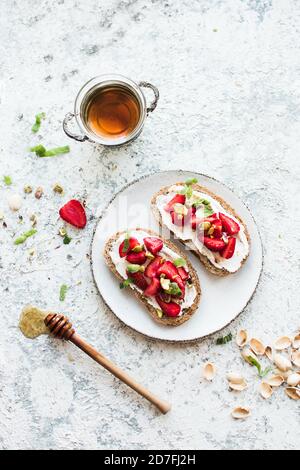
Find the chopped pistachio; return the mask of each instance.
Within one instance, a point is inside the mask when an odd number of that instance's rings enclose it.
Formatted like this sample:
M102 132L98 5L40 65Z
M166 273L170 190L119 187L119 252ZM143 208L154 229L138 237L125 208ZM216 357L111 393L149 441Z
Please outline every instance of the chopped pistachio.
M29 250L28 253L30 257L34 256L35 252L35 249L33 248Z
M162 277L160 280L160 283L163 289L167 291L169 290L171 281L168 279Z
M161 309L156 309L157 316L160 318L162 318L163 317L163 313Z
M0 220L3 220L4 218L4 216L3 212L0 211Z
M37 222L37 218L35 214L32 214L30 217L30 219L32 227L36 226Z
M143 251L143 245L138 245L136 246L131 250L135 253L139 253Z
M188 211L187 207L184 205L179 203L175 203L174 206L174 210L176 214L183 215L187 215Z
M30 185L25 185L24 187L24 191L27 195L28 194L32 193L33 189Z
M35 192L35 198L40 199L42 197L43 193L44 192L42 187L38 187Z
M153 260L155 257L152 253L148 252L146 252L146 257L151 260Z
M63 237L65 237L67 235L67 231L65 227L61 227L59 230L59 235Z
M60 184L56 183L53 188L53 190L54 192L59 194L63 194L64 190L62 186Z

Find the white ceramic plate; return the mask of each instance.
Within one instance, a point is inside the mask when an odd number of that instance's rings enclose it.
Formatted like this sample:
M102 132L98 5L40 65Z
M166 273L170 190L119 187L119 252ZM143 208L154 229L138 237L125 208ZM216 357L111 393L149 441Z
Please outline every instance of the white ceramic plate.
M254 220L248 209L238 197L226 186L213 178L200 174L183 171L166 171L141 178L126 187L116 195L102 215L96 227L92 244L91 262L95 281L104 301L121 321L138 332L153 338L171 341L188 341L202 338L220 330L231 322L245 308L256 289L262 268L263 255L260 236ZM197 177L199 184L206 187L226 200L236 211L247 225L251 239L251 252L244 266L235 274L219 278L207 272L198 259L193 255L186 251L198 273L202 290L202 296L198 310L189 321L177 327L164 326L157 323L152 319L143 306L128 290L119 288L119 282L106 265L102 255L106 239L119 230L125 230L136 227L149 228L158 231L158 225L155 221L150 209L150 199L160 188L192 177Z

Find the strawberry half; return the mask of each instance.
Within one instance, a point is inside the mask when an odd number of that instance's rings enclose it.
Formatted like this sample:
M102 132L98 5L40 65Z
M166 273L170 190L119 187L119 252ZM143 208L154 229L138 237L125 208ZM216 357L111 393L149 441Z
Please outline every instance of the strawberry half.
M135 238L132 237L127 240L129 241L125 240L120 244L119 249L119 254L121 258L125 257L128 253L134 249L135 247L140 245L138 240ZM127 244L128 248L124 250L124 246L126 241L127 241L128 245Z
M156 237L147 237L143 239L145 246L149 252L155 255L163 248L163 241L160 239Z
M228 216L220 212L219 215L220 220L222 221L222 225L225 232L229 235L233 235L237 234L240 230L240 227L238 223Z
M133 280L134 284L138 287L143 291L148 287L148 284L146 279L143 273L141 272L131 273L127 272L127 276L131 279Z
M221 239L217 239L204 236L203 238L203 242L206 247L210 250L214 252L219 252L225 248L226 246L225 242Z
M161 256L157 256L147 267L145 271L145 275L149 278L152 278L157 276L157 273L158 269L162 264L162 258Z
M87 222L85 210L81 203L77 200L73 199L74 200L71 200L62 207L59 211L60 216L63 220L76 227L82 229L85 227Z
M176 303L172 302L168 303L163 301L160 296L161 295L156 295L156 297L155 297L157 302L165 315L171 317L177 317L179 314L181 310L181 306Z
M214 229L212 236L215 238L221 238L222 236L222 223L220 219L215 219L212 224L212 226Z
M136 253L132 252L131 251L128 255L127 253L126 259L128 262L132 264L136 264L140 265L144 264L147 259L145 251L144 251Z
M232 237L231 236L228 240L228 243L227 243L225 248L220 252L221 256L226 259L230 259L233 255L235 250L236 242L236 238Z
M174 204L178 203L181 204L185 204L186 198L186 196L185 195L177 194L169 201L170 202L166 204L164 208L165 211L168 212L172 211Z
M152 277L151 283L144 291L144 295L147 296L155 296L159 291L161 287L159 279L154 277L153 279Z
M194 213L191 217L190 222L192 229L193 230L195 231L196 230L198 225L202 222L202 219L199 219Z

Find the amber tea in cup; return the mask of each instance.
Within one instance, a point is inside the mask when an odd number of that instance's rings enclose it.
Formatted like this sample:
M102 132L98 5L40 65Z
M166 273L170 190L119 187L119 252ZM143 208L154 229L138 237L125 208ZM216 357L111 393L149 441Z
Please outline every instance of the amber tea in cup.
M132 80L126 77L115 74L113 75L102 75L89 80L79 91L75 100L74 109L73 113L67 113L63 121L63 129L67 136L79 142L87 141L113 147L119 146L127 143L135 139L141 132L148 114L153 112L157 105L159 97L158 89L153 85L148 82L142 82L136 83ZM152 91L154 95L153 101L148 105L146 98L143 92L144 88ZM68 127L74 117L82 134L75 133Z
M140 106L136 97L126 88L118 86L99 89L91 98L86 110L86 122L91 131L97 135L111 139L123 137L130 135L137 126L140 118Z

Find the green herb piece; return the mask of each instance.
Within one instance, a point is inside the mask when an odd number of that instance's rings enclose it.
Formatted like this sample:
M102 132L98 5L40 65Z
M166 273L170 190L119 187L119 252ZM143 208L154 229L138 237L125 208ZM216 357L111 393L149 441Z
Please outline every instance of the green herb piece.
M191 178L185 181L185 185L189 186L197 183L199 181L195 178Z
M129 244L130 234L127 230L126 236L124 240L124 244L122 249L122 253L127 253L127 252L129 249L130 245Z
M143 270L143 267L139 265L135 264L128 264L127 267L127 271L130 273L136 273Z
M166 290L166 294L167 293L170 295L178 296L182 294L182 292L177 283L173 282L171 282L168 290Z
M62 284L64 285L61 285L60 290L59 300L62 301L64 301L65 300L68 289L68 286L66 284Z
M38 145L30 148L30 152L35 152L38 157L48 157L55 156L60 154L69 153L70 151L70 147L68 146L57 147L49 150L45 150L47 149L42 145L40 144Z
M36 229L32 229L24 233L14 241L14 244L17 245L24 243L27 239L28 238L36 234L37 232L37 230Z
M69 237L68 234L65 234L64 238L63 239L63 244L67 245L71 242L72 238Z
M44 112L40 113L35 116L35 123L33 125L31 130L35 133L38 132L39 129L41 125L41 121L45 119L46 116Z
M179 192L181 193L179 194L181 194L185 195L189 200L193 195L193 189L191 185L185 185L183 190Z
M142 252L144 248L143 245L137 245L137 246L132 249L132 250L134 253L138 253Z
M258 360L251 356L246 356L246 358L245 358L248 363L256 367L258 371L258 375L262 378L264 378L272 369L272 367L267 367L266 369L262 369L262 367Z
M132 282L133 284L133 280L130 278L129 278L124 281L120 283L120 289L122 289L127 288Z
M231 333L229 333L229 334L223 337L221 337L216 340L216 344L218 345L222 345L226 344L231 341L232 341L233 337Z
M214 212L209 201L205 199L196 199L193 203L192 205L197 209L202 208L204 217L206 217L212 215Z
M178 258L173 261L173 262L176 267L182 267L186 265L186 261L182 258Z
M12 184L12 180L10 176L5 176L4 175L3 180L5 184L5 185L10 186Z

